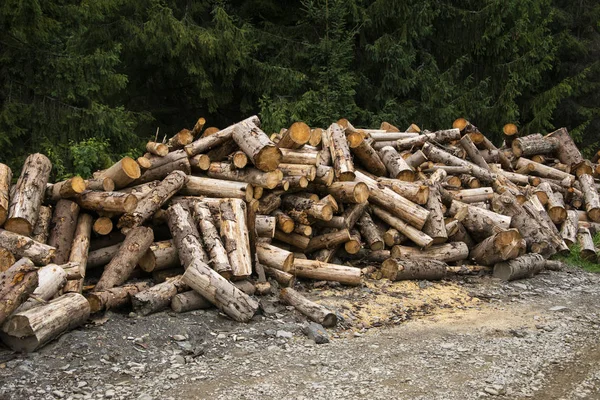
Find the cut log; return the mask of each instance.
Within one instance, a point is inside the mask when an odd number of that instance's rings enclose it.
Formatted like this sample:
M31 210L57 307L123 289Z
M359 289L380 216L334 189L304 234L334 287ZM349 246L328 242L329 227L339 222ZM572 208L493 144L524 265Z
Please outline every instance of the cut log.
M564 222L567 216L567 211L565 207L563 195L558 192L552 192L551 196L548 198L548 202L547 207L548 213L551 219L554 224L560 224Z
M31 294L31 298L22 303L15 311L17 313L22 312L46 303L46 302L54 297L65 284L67 281L67 273L60 265L50 264L37 270L38 278L37 286Z
M471 205L454 201L450 213L456 219L462 223L462 224L476 240L480 241L494 234L496 228L507 229L511 226L511 216L497 213ZM453 211L456 206L456 212Z
M157 187L161 184L161 181L157 180L133 186L129 186L129 187L119 190L120 193L125 193L132 194L140 201L142 200L149 194Z
M282 153L282 163L295 164L315 165L314 166L320 165L321 159L319 150L306 149L302 149L294 150L286 148L282 148L278 145Z
M259 262L268 267L274 268L286 272L290 272L293 267L294 257L293 253L267 243L258 243L256 249Z
M568 246L572 245L576 242L577 238L578 226L578 214L576 210L567 210L567 216L565 220L562 224L560 232L562 238Z
M276 219L276 225L278 229L285 233L290 233L294 230L295 224L294 220L291 217L280 210L276 210L272 213Z
M579 177L579 181L581 185L581 189L583 193L585 202L585 206L588 217L594 222L600 222L600 198L597 190L594 184L594 180L592 176L588 174L584 174Z
M202 117L200 117L195 124L191 132L193 136L193 137L197 137L199 135L206 123L206 119Z
M314 183L322 184L328 186L329 186L333 183L335 176L333 167L324 166L326 165L322 165L317 167L316 177L315 178Z
M192 142L194 137L193 133L189 130L184 128L176 134L170 138L167 142L168 149L171 151L181 149Z
M254 124L258 126L260 125L260 119L256 116L252 116L246 119L219 131L214 131L214 129L208 128L206 129L201 138L185 146L184 148L189 157L195 156L196 154L205 153L209 150L217 147L231 140L232 140L232 134L235 127L245 124Z
M198 225L200 233L202 237L205 249L210 257L209 265L218 273L227 279L231 278L233 273L227 252L224 246L208 206L204 203L196 202L193 209L196 221ZM221 227L223 230L223 224L221 221Z
M117 253L122 243L119 243L114 245L94 250L88 252L87 269L91 269L103 266L109 263L112 259Z
M176 247L172 240L166 240L164 241L154 242L138 262L140 269L146 272L151 272L179 267L180 262Z
M384 233L383 238L386 245L386 246L390 247L401 244L407 240L407 237L396 229L394 228L390 228Z
M241 123L233 127L232 138L244 153L248 156L251 161L259 170L267 172L276 170L281 162L282 154L279 149L259 127L253 124Z
M362 203L367 201L369 197L369 188L364 182L335 182L323 189L337 200L342 203Z
M51 223L51 228L49 237L47 243L56 249L53 261L57 264L63 264L67 262L70 252L80 208L77 204L69 200L59 200L55 208L55 211Z
M139 226L149 218L154 215L156 211L181 189L187 180L187 176L182 171L174 171L167 176L160 184L150 191L143 199L139 201L134 211L124 214L119 220L117 227L131 229Z
M558 229L549 216L544 207L535 196L531 196L528 201L524 202L522 205L529 215L531 217L537 221L544 230L545 234L548 238L549 243L559 252L565 254L569 254L569 248L563 240Z
M205 196L225 198L234 198L243 199L249 202L253 199L253 189L252 185L244 182L238 182L192 176L188 176L187 182L180 191L180 194L194 196Z
M22 258L8 269L0 274L0 325L23 303L27 300L28 296L33 293L38 285L38 273L32 261L27 258Z
M493 199L494 190L490 187L479 187L481 188L464 189L456 191L449 191L452 195L454 199L458 200L464 203L473 203L484 202Z
M345 285L355 286L361 284L361 270L357 268L321 262L316 260L312 260L295 258L294 263L294 275L303 278L317 280L322 280L338 282Z
M269 189L273 189L281 182L283 175L279 170L264 172L254 168L247 168L242 170L233 168L232 164L223 162L210 163L207 174L211 178L228 180L233 181L243 182Z
M379 154L383 163L386 167L388 172L391 177L398 180L411 182L415 180L415 174L413 170L393 147L387 146L379 150Z
M353 181L355 177L354 166L351 155L349 145L343 130L338 124L334 123L324 132L323 139L323 145L329 149L333 162L335 177L340 181Z
M37 265L46 265L50 263L55 253L55 248L45 244L37 242L30 238L16 233L1 229L0 230L0 247L7 249L9 251L17 258L27 257Z
M446 273L447 264L441 261L431 259L417 260L411 260L396 258L391 258L383 262L381 270L383 277L392 281L407 280L418 280L422 279L431 280L438 280L444 278Z
M293 289L288 287L281 290L280 293L280 300L285 304L292 306L311 320L320 324L324 327L334 327L337 323L337 318L336 314L325 307L321 305L309 300Z
M303 122L295 122L286 130L277 144L277 147L281 148L296 149L301 147L309 141L311 135L311 131L310 127Z
M513 260L496 264L493 271L493 277L508 281L527 278L533 276L543 270L545 265L545 259L539 254L525 254Z
M189 158L189 162L192 172L200 172L207 171L209 168L212 160L210 155L204 154L199 154Z
M420 183L405 182L393 179L385 178L378 178L377 182L391 189L403 197L412 202L421 205L427 204L429 193L429 187Z
M62 198L71 198L75 197L79 194L83 193L87 187L85 182L80 176L76 176L70 179L53 184L48 183L46 188L45 195L45 201L51 203L55 203Z
M285 233L278 229L277 229L275 233L274 238L275 239L288 244L297 248L302 251L305 251L308 246L311 239L302 235L297 234L293 233Z
M584 160L580 152L566 128L561 128L545 136L548 138L554 138L559 140L559 147L556 154L561 163L565 164L571 167L571 170L575 170Z
M316 167L312 165L300 164L288 164L282 163L277 168L283 173L285 180L289 177L297 177L304 176L309 182L314 180L316 176Z
M527 157L535 155L541 155L552 154L556 152L560 145L559 139L550 137L544 138L531 137L529 136L522 137L514 140L511 145L513 154L517 157Z
M345 242L344 245L344 250L349 254L353 255L359 252L362 247L361 244L361 239L360 232L356 229L352 229L350 232L350 240Z
M304 249L306 253L309 253L321 249L329 249L345 243L351 240L350 233L348 229L342 229L340 230L312 237L310 240L307 247Z
M92 229L96 234L101 235L108 235L113 229L113 223L111 219L107 217L98 217L94 222Z
M106 290L124 283L133 271L140 259L149 248L153 241L154 237L152 229L145 227L136 227L128 232L124 241L118 252L111 261L105 268L103 273L95 288L96 291Z
M211 303L198 293L193 290L190 290L185 292L176 294L171 300L170 306L173 311L177 313L181 313L195 310L211 308L214 306Z
M482 181L491 183L496 179L496 175L488 170L452 155L449 153L429 143L425 143L422 150L429 160L451 166L467 166L471 167L471 173L476 177Z
M566 179L571 186L575 180L575 176L546 165L534 162L534 161L524 158L519 158L515 166L518 173L534 175L544 178L561 180Z
M255 300L241 291L223 277L212 270L204 263L196 258L188 267L183 276L183 281L190 287L216 306L223 312L236 321L241 322L248 322L254 315L258 309L259 303Z
M368 135L361 129L356 129L347 119L343 118L337 121L337 124L343 129L346 136L346 139L350 148L356 147L360 145Z
M518 129L516 125L512 123L509 123L503 126L504 142L505 143L507 147L511 147L512 143L518 136Z
M404 160L406 161L406 162L411 168L416 169L420 167L423 163L427 162L427 159L425 155L421 150L418 150Z
M311 133L308 144L311 146L317 146L321 143L322 139L323 129L321 128L315 128L311 130Z
M92 292L86 295L87 300L89 303L91 313L121 308L131 304L131 297L142 291L149 289L150 285L146 282L139 282L121 286L115 287L104 291Z
M365 169L369 172L375 175L380 176L385 175L387 170L385 165L381 159L378 152L373 148L370 140L363 140L359 145L350 149L352 153Z
M176 277L168 279L161 283L141 291L131 296L131 301L134 312L143 315L147 315L164 310L170 306L173 297L179 293L190 290L186 283L184 283L182 276L176 276Z
M187 159L189 157L184 150L177 150L175 151L169 152L166 156L162 157L152 155L147 153L143 156L150 162L150 164L147 169L155 169L155 170L168 164L172 164L183 159Z
M10 201L8 216L3 226L6 230L26 236L31 235L37 221L40 208L44 199L45 192L52 166L50 160L45 156L39 153L31 155L26 159L20 176L13 190L11 190Z
M471 139L469 135L464 135L460 140L460 144L467 154L472 162L476 165L482 168L489 170L489 166L486 161Z
M402 220L396 217L381 207L374 205L372 207L373 214L392 227L396 229L420 247L423 248L427 248L433 244L433 239L428 235L408 224Z
M287 195L282 197L282 205L285 210L289 210L304 211L308 215L319 220L328 221L332 219L333 215L333 210L330 205L319 202L315 202L309 199L294 195Z
M364 212L357 222L358 227L360 231L361 235L369 249L374 251L383 249L385 244L383 238L379 229L372 219L370 214L368 212Z
M167 145L163 143L153 142L152 141L147 143L145 148L148 153L162 157L166 156L168 154L169 150L168 146Z
M305 236L310 237L312 234L312 227L309 225L305 225L300 223L296 223L294 227L294 232Z
M432 259L446 262L459 261L467 259L469 255L469 250L466 243L456 242L446 244L433 246L423 250L413 247L398 245L393 246L391 252L391 257L411 260L428 259Z
M597 254L593 240L591 235L589 229L582 227L578 228L577 241L580 247L580 254L581 258L587 261L596 263L597 259Z
M81 293L83 286L83 280L85 277L92 225L93 217L88 214L80 214L78 218L77 225L74 236L69 257L69 262L78 264L80 268L80 272L81 278L69 281L65 287L64 291Z
M81 208L88 210L116 213L124 213L133 212L137 206L138 200L136 196L131 194L116 192L101 192L87 191L77 197L77 202Z
M8 215L9 208L10 190L12 178L12 171L7 165L0 163L0 227L2 227L6 220Z
M168 225L173 238L173 242L175 245L181 265L185 268L196 258L208 263L208 257L204 251L200 239L200 235L191 215L188 210L184 208L181 204L172 204L168 210Z
M125 157L116 163L114 165L98 174L95 174L93 178L97 179L110 178L114 183L116 189L120 189L128 185L141 176L141 171L138 163L130 157Z
M172 162L162 165L159 167L149 169L142 174L140 178L135 181L135 184L140 184L149 182L157 180L162 180L166 178L169 174L175 171L180 171L187 175L191 175L191 165L187 157L184 157Z
M16 260L13 254L7 249L3 247L0 247L0 272L4 272L5 271L16 262Z
M476 243L463 225L463 224L457 221L456 230L453 234L450 234L448 238L450 242L464 242L470 250L475 247Z
M81 325L87 320L90 314L89 302L81 295L77 293L69 293L59 297L48 303L11 316L2 328L1 340L14 351L21 352L31 352L64 333Z
M265 215L257 215L256 222L256 227L257 235L260 237L273 238L276 228L276 218L271 216Z
M427 207L430 212L429 216L422 229L424 233L433 239L433 244L440 244L445 242L448 238L444 218L443 206L441 196L437 185L430 186Z
M413 137L404 139L400 139L397 141L396 148L399 150L403 150L410 149L414 147L422 147L426 143L431 142L442 143L446 143L461 139L460 130L452 128L454 129L442 130L423 134Z
M38 218L36 224L32 233L32 239L38 242L46 244L50 233L50 228L52 216L52 208L45 206L41 206L39 212Z
M537 196L542 205L546 206L548 202L550 196L552 195L553 191L551 186L550 183L546 182L541 182L540 184L533 189L533 193Z
M267 276L272 278L279 283L280 286L287 287L294 287L295 281L295 276L289 273L276 269L265 266L264 265L264 269Z
M525 252L525 244L519 232L515 229L510 229L505 231L499 232L487 238L472 249L469 256L474 261L478 264L490 266L500 262L519 257Z

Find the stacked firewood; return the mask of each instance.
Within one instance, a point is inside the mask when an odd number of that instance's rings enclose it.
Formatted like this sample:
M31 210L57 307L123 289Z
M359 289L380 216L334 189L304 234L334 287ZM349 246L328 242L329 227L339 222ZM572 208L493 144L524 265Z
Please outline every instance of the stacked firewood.
M145 155L136 160L126 157L87 180L77 177L50 184L51 163L42 153L29 156L14 187L11 170L0 163L0 338L15 350L32 351L62 333L84 323L92 313L129 306L143 316L169 307L177 313L214 306L236 321L249 321L260 307L254 296L280 291L280 299L325 326L334 326L337 315L293 290L295 278L359 285L364 277L390 279L440 279L451 273L470 273L491 270L496 277L509 280L527 277L555 264L546 259L578 242L584 259L597 260L591 234L600 227L600 201L595 177L600 173L600 166L584 159L565 128L543 135L519 136L516 126L509 124L504 127L504 145L499 149L473 125L462 118L455 121L452 129L422 132L415 124L404 131L384 122L379 129L356 129L348 120L340 120L325 129L311 128L300 121L270 136L260 129L260 120L254 115L224 129L206 128L202 117L192 130L184 129L168 140L147 143Z

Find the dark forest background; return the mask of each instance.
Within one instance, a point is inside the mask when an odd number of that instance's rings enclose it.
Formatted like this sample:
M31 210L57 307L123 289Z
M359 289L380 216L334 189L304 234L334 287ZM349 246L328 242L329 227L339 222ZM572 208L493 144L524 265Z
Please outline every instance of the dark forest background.
M125 154L140 155L145 142L153 138L158 127L160 139L185 127L191 128L200 115L208 120L207 126L223 127L258 112L266 132L274 132L298 119L322 128L344 116L356 126L378 127L383 120L404 128L413 123L430 130L450 127L454 119L464 116L497 142L504 123L516 122L523 133L546 132L565 125L584 149L595 149L600 141L600 9L598 0L423 0L391 1L332 0L298 1L255 0L241 1L111 0L3 0L0 6L0 160L18 169L26 155L39 150L51 158L56 178L101 168Z

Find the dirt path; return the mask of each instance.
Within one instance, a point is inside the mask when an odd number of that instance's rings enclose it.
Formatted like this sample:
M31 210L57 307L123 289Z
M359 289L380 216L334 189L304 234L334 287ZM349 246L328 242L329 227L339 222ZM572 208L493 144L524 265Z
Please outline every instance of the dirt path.
M36 354L21 356L0 350L0 399L110 398L119 399L341 399L475 399L489 397L512 399L600 399L600 276L577 271L543 274L531 280L505 284L486 278L469 278L432 284L426 282L380 286L383 282L374 282L357 289L325 288L311 291L311 295L336 308L346 319L345 328L332 331L332 342L318 346L301 334L304 318L265 298L265 313L247 326L233 323L211 310L179 315L164 313L142 318L111 314L82 330L71 332ZM187 340L175 341L173 335L185 335Z

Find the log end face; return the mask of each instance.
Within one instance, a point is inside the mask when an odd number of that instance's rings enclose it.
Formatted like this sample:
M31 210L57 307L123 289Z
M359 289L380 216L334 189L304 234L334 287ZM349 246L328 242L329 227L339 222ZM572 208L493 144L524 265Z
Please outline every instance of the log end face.
M141 175L140 163L139 165L137 161L136 161L129 157L124 157L121 161L122 168L124 173L131 179L138 179Z
M7 209L3 208L5 207L0 206L0 227L2 227L5 222L8 214Z
M128 195L127 195L124 201L124 206L123 204L124 209L127 213L131 213L132 212L136 209L138 202L138 200L136 196L132 194Z
M273 145L267 145L261 149L255 157L255 165L258 169L262 171L267 172L275 171L281 162L283 156L280 149Z
M587 213L588 217L594 222L600 222L600 208L593 208L595 209L588 210ZM5 229L9 230L8 228ZM7 224L8 226L8 221Z
M363 182L358 182L354 187L353 191L354 195L354 198L357 203L363 203L367 201L369 197L370 191L367 185Z
M30 236L33 230L33 226L29 222L23 218L8 218L5 223L4 228L9 231L25 236Z
M340 181L354 181L355 177L355 172L353 171L346 171L339 174L338 179Z
M83 193L86 189L86 184L84 179L80 176L76 176L72 178L71 179L71 187L74 193L78 194Z

